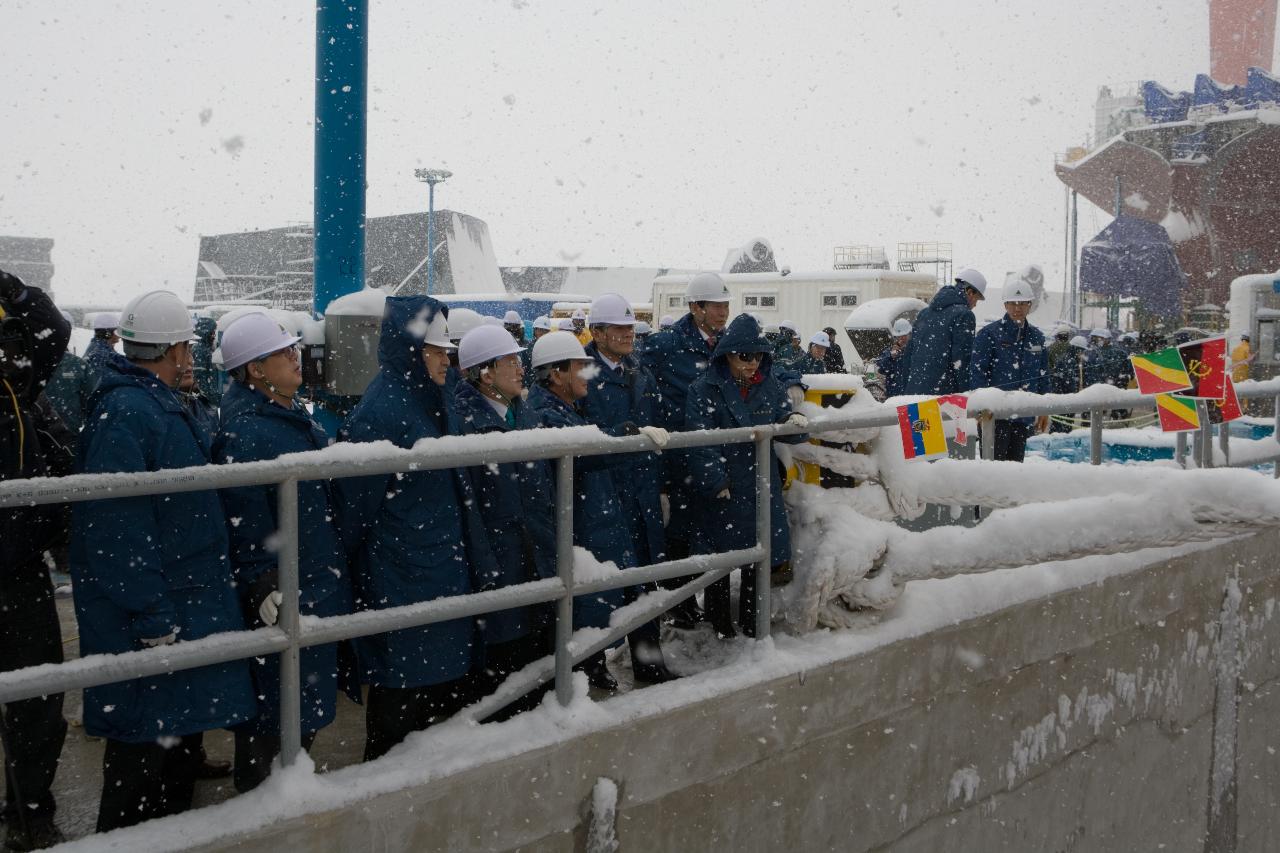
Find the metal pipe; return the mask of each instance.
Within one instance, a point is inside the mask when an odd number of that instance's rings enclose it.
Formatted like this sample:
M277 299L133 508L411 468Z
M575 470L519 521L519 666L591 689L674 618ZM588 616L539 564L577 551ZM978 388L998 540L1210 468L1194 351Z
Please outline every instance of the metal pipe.
M772 468L771 435L765 432L756 441L756 522L757 544L761 551L760 559L755 563L755 640L760 641L769 637L771 621L771 535L772 531L771 510L771 484Z
M299 605L300 599L298 553L298 480L288 479L279 484L277 494L277 580L282 599L279 615L279 624L289 641L289 646L280 653L280 736L282 765L287 767L294 763L301 748L301 716L300 699L301 683L299 641Z
M1274 399L1274 411L1273 440L1280 442L1280 394ZM1273 465L1273 478L1280 479L1280 460ZM1238 397L1240 392L1237 392Z
M1200 467L1206 469L1214 467L1212 436L1212 425L1209 418L1207 403L1198 399L1196 403L1197 414L1199 421L1199 436L1198 445L1201 454Z
M1224 466L1230 466L1230 431L1228 422L1218 423L1218 438L1219 448L1222 453Z
M1078 275L1079 271L1078 232L1078 192L1073 189L1071 195L1070 259L1070 307L1071 323L1076 324L1082 323L1082 319L1080 307Z
M995 461L995 417L985 417L986 412L979 416L979 430L981 453L981 458L988 461Z
M554 662L555 686L557 700L561 706L569 705L573 698L572 668L573 662L570 645L573 629L574 574L573 535L574 518L573 456L565 455L557 459L556 502L557 523L556 534L557 573L564 589L557 603Z
M1093 407L1090 411L1090 464L1096 466L1101 465L1103 457L1103 446L1102 435L1104 410Z
M1175 461L1178 466L1184 469L1187 468L1187 435L1185 431L1180 431L1175 434Z
M427 224L427 274L426 295L432 296L433 275L434 235L433 223L434 217L434 181L428 182L429 190L429 204Z

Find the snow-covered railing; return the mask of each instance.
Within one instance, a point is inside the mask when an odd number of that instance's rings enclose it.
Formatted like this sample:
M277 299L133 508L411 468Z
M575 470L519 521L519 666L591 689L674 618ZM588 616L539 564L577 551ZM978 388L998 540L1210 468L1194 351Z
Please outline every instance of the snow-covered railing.
M572 493L573 457L654 450L647 436L610 438L593 427L430 439L404 450L386 442L334 445L324 450L283 456L275 460L136 473L79 475L0 482L0 508L259 485L277 485L279 577L283 599L278 626L216 635L204 639L116 655L99 655L0 674L0 703L274 653L281 654L282 762L292 764L300 750L299 653L300 648L551 601L557 602L554 657L538 661L508 679L498 691L465 711L472 719L482 720L554 676L558 701L565 705L573 700L572 667L738 567L753 564L756 575L756 638L767 638L770 628L770 442L778 435L876 430L899 423L894 404L861 405L854 411L827 410L805 428L780 425L672 434L667 450L752 441L756 450L756 545L739 551L690 557L582 581L574 578ZM299 617L297 483L302 480L364 476L541 459L556 460L557 577L490 591L329 618ZM1003 418L1092 411L1095 464L1100 464L1103 413L1112 409L1154 404L1154 398L1103 385L1071 395L1039 395L983 389L969 395L968 414ZM615 612L609 628L572 631L572 600L579 595L695 574L695 578L674 590L654 592ZM1280 398L1280 379L1264 383L1240 383L1239 398ZM1280 444L1273 454L1251 453L1249 464L1280 459ZM1198 444L1208 448L1207 428Z

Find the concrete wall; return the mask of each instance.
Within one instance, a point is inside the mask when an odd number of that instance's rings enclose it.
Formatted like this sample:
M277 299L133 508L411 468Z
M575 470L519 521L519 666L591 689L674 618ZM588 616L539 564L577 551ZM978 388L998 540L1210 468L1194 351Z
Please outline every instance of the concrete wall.
M799 674L638 720L555 748L538 750L333 812L285 821L249 838L226 838L216 846L248 850L585 850L591 788L601 776L616 781L621 791L615 830L622 851L784 850L1009 851L1215 851L1276 849L1280 734L1280 622L1274 613L1280 579L1273 567L1280 533L1268 529L1094 585L1074 589ZM1225 595L1238 571L1240 597Z

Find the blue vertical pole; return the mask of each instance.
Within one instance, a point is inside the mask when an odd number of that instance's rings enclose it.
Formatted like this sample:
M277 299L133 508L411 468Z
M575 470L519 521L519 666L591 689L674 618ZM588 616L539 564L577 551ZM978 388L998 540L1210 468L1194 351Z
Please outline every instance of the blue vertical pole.
M314 174L314 285L313 310L321 315L333 299L364 288L365 251L365 222L368 0L317 0L316 23L315 153Z
M426 293L429 297L432 292L433 262L433 222L434 200L434 188L435 182L433 181L428 183L429 189L429 205L427 227L427 282Z

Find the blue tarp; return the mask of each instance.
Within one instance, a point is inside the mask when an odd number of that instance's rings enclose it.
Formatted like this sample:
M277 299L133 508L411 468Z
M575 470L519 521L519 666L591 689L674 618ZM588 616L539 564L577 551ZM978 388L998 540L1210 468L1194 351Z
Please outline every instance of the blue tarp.
M1273 105L1280 104L1280 79L1261 68L1250 67L1247 72L1247 80L1244 97L1246 108L1254 109L1262 105Z
M1174 92L1153 81L1144 81L1141 88L1145 114L1150 121L1157 124L1187 120L1189 107L1214 107L1220 112L1225 112L1235 104L1247 109L1253 109L1280 104L1280 79L1262 68L1250 67L1247 72L1247 83L1243 86L1229 86L1218 83L1206 74L1198 74L1195 79L1194 92Z
M1142 300L1144 310L1164 317L1175 317L1181 313L1181 293L1187 284L1186 274L1181 270L1168 234L1160 224L1122 214L1082 248L1080 266L1080 289L1107 296L1134 297Z
M1214 80L1207 74L1196 74L1192 103L1193 107L1212 106L1225 113L1229 106L1244 101L1245 87L1223 85Z
M1181 121L1186 120L1191 98L1188 92L1173 92L1153 81L1145 81L1142 85L1142 94L1144 102L1144 113L1150 121L1156 124Z

